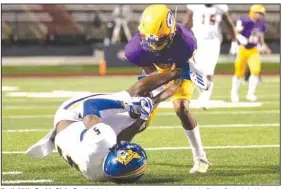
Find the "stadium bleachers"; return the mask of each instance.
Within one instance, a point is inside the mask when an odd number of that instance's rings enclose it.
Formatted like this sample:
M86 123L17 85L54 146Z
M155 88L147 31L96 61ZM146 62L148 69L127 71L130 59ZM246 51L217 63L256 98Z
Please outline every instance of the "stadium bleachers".
M49 33L55 34L78 34L82 33L91 39L104 39L105 33L106 23L114 19L112 12L116 5L109 5L93 4L89 5L83 4L50 5L32 4L33 5L5 4L2 7L2 19L5 23L1 28L11 28L8 30L6 29L5 40L9 35L18 37L16 38L28 39L34 37L34 38L43 37ZM266 20L269 25L269 27L266 33L266 39L280 39L280 5L270 4L272 5L265 5L267 12ZM137 30L137 26L140 16L140 14L147 5L145 4L140 5L136 4L129 5L132 11L129 24L130 29L134 32ZM250 5L246 4L246 5L233 4L228 6L234 21L243 16L247 15ZM186 4L170 4L167 6L174 11L176 6L178 7L177 21L181 23L186 11ZM98 15L102 22L102 26L98 28L92 25L96 14ZM223 25L223 35L227 34L226 26ZM41 33L41 35L37 35L34 28L37 28ZM59 14L62 16L55 16Z

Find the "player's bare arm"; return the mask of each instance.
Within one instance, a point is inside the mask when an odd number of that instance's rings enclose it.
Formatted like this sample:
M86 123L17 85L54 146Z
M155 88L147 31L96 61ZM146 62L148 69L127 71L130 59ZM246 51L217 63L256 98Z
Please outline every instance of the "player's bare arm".
M128 141L130 142L139 131L140 133L141 126L144 124L145 120L139 119L138 119L129 127L128 127L121 132L117 137L117 142L124 141Z
M150 75L142 79L136 83L126 91L132 96L149 96L149 93L153 90L163 85L164 84L168 83L168 82L177 78L181 76L182 70L183 69L177 68L166 72L152 75Z
M141 128L143 125L145 121L146 120L138 119L131 125L131 126L125 129L118 135L117 140L120 141L131 141L136 134L140 132ZM152 98L152 100L154 104L157 104L165 100L166 100L175 94L176 91L179 86L180 82L179 78L178 80L172 81L170 82L168 87L163 91L155 97Z
M236 37L238 32L233 21L231 16L229 12L225 12L223 15L223 20L226 22L230 32L232 35L232 41L236 41Z
M140 109L143 105L140 103L141 99L132 99L129 101L125 101L106 99L102 99L104 98L98 99L90 99L86 100L83 104L83 118L82 120L84 125L87 130L97 124L102 122L100 112L104 110L111 109L121 109L116 112L123 111L128 111L129 113L133 113L137 114L137 112L142 119L142 112L140 116ZM58 133L60 132L70 125L76 121L62 120L56 126L56 132ZM152 101L148 98L144 98L141 100L144 100L149 103L153 103L146 100ZM148 114L150 113L149 111Z
M158 96L152 98L153 103L156 104L157 104L168 99L175 94L176 91L179 87L180 83L180 79L178 79L170 82L168 87L163 91L157 95Z
M192 28L193 24L193 18L192 20L193 16L193 11L189 9L187 9L186 13L185 13L183 21L183 25L185 25L187 27Z
M263 53L264 51L267 55L271 55L272 51L271 50L265 42L264 37L264 35L261 35L260 38L260 43L262 47Z
M145 71L146 74L150 74L158 70L156 68L152 63L152 65L144 67L141 68Z

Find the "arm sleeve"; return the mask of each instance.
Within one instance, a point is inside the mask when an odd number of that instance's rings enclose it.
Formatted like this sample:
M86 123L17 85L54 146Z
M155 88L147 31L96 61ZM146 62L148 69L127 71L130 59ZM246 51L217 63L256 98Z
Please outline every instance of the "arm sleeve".
M142 56L137 53L139 52L132 52L132 50L128 49L126 49L130 47L126 47L125 52L125 56L129 62L135 65L140 67L144 67L151 66L153 62L149 60L147 60L145 56Z
M148 57L148 55L143 49L140 43L140 39L141 41L138 31L133 37L127 44L125 47L125 56L129 62L137 66L142 67L146 67L152 65L153 61L150 60L152 59Z
M95 115L101 118L101 112L104 111L110 110L112 111L108 114L103 114L103 117L107 117L107 115L109 116L114 114L112 113L121 113L126 111L122 106L122 102L118 100L106 99L89 99L85 101L83 105L83 117L87 116L88 115Z

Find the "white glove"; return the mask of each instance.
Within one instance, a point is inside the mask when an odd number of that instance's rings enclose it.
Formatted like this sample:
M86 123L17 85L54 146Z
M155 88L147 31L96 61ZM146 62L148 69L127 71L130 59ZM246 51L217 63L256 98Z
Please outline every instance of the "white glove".
M248 39L247 38L240 34L238 34L236 38L237 38L237 39L241 45L247 45L248 43Z
M238 50L239 45L238 44L236 41L232 41L231 46L229 53L232 55L236 55Z
M140 117L141 119L146 120L147 120L151 113L153 109L153 103L151 99L147 97L133 97L129 100L124 102L125 108L126 110L135 114L141 114Z
M142 99L141 100L141 109L140 114L141 112L140 119L144 120L148 120L148 119L150 116L153 110L153 103L151 99L147 97Z

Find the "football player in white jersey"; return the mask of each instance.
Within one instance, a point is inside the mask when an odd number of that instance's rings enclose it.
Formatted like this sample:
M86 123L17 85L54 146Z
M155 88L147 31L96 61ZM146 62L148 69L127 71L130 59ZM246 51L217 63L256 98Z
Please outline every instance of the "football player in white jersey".
M95 181L102 181L106 180L106 176L103 170L103 161L109 152L111 147L121 140L129 141L133 138L135 134L139 132L153 109L153 101L148 97L135 97L138 96L149 96L151 91L168 82L180 76L180 71L176 69L167 72L153 75L144 78L125 91L117 93L105 95L101 94L91 94L73 98L66 101L60 106L55 115L54 122L54 128L42 139L28 149L26 153L34 157L43 157L49 155L56 147L59 153L71 166L76 168L81 171L86 178ZM172 85L152 98L155 104L172 96L177 88L177 86Z
M210 86L207 91L201 90L200 91L199 99L204 109L207 101L208 102L211 96L213 88L212 76L214 75L215 66L216 66L220 52L220 46L222 41L221 22L223 20L225 20L230 29L232 36L232 41L236 42L236 30L232 19L229 14L228 10L228 6L224 4L200 4L196 5L187 5L188 9L183 22L187 26L191 27L197 40L197 51L195 55L195 60L201 67L203 72L207 78L210 82ZM234 45L235 43L231 43Z

